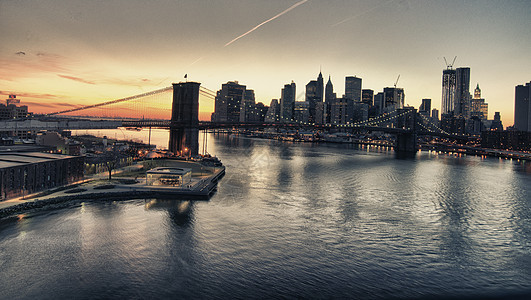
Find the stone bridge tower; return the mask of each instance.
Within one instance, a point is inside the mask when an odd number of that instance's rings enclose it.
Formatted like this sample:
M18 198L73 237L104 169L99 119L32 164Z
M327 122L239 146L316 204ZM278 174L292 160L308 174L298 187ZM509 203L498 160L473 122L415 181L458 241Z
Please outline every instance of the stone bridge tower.
M199 107L199 93L200 83L195 82L173 83L173 99L169 141L169 150L177 155L192 156L198 155L199 143L198 145L199 125L198 113Z

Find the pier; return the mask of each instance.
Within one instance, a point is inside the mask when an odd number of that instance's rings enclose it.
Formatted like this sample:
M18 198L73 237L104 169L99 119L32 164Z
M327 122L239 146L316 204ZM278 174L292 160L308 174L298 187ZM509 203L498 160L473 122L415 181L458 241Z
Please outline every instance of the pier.
M107 177L104 172L82 182L59 188L49 191L0 202L0 218L24 212L28 210L42 208L52 205L64 203L71 203L87 201L116 201L143 198L169 198L177 200L208 200L216 192L218 182L225 174L225 166L204 166L197 162L170 160L156 160L143 163L151 163L176 166L184 165L193 169L193 177L189 186L180 187L166 186L146 186L146 177L118 177L120 173L115 174L111 181L101 179ZM119 170L123 173L135 171L140 173L145 166L135 165Z

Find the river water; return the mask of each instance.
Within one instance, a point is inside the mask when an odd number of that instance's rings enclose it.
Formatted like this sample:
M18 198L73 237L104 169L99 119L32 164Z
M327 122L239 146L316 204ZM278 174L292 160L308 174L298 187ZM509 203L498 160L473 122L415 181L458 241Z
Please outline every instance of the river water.
M514 160L422 153L411 159L396 159L392 151L384 148L326 144L319 145L291 143L209 134L208 150L219 157L227 168L227 174L210 200L197 202L156 199L135 199L122 202L86 202L32 212L0 221L0 299L27 298L52 299L63 298L313 298L397 299L513 297L527 298L531 293L531 165ZM160 132L153 135L154 143L165 146L168 134Z

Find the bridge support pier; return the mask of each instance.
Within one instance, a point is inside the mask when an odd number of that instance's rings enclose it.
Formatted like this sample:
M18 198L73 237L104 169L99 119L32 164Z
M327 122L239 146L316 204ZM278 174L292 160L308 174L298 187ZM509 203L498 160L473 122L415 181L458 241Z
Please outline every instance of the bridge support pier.
M199 99L199 93L200 83L194 82L173 84L173 93L172 116L170 125L169 150L177 155L181 155L190 157L198 155L199 145L198 141L199 135L199 121L198 117Z
M398 133L396 139L395 148L395 152L402 153L415 153L418 151L417 146L417 134L407 132L409 133Z

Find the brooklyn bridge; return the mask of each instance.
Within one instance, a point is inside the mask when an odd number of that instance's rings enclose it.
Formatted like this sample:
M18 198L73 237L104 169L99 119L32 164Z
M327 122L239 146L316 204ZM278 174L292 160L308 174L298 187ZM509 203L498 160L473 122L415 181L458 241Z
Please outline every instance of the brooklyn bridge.
M203 130L230 128L239 129L259 129L270 128L294 130L320 130L324 131L337 130L346 132L359 133L379 132L391 134L396 136L394 148L395 152L416 152L418 148L418 139L422 136L440 137L463 142L467 141L469 137L445 132L430 120L417 112L415 108L409 107L395 110L370 119L359 122L347 124L321 124L298 122L278 122L232 123L199 121L199 106L201 101L214 101L216 96L214 91L201 86L199 82L183 82L171 84L172 86L132 96L40 115L35 115L30 118L0 121L0 131L28 131L51 130L56 131L86 129L109 129L123 127L146 128L164 128L170 130L169 150L174 153L181 153L183 149L189 149L192 156L198 154L199 146L198 142L199 132Z

